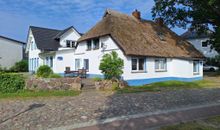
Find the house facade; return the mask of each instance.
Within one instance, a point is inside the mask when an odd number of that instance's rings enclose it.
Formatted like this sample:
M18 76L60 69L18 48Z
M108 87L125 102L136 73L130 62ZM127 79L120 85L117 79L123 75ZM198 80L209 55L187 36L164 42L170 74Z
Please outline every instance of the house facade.
M204 56L189 43L180 37L165 26L162 19L157 19L155 22L142 19L139 11L134 11L131 16L126 14L111 10L106 10L102 19L98 23L82 36L73 29L71 33L60 33L66 31L54 30L53 36L50 31L50 39L53 38L53 42L44 39L44 35L48 37L48 33L42 32L31 27L29 33L29 45L27 49L29 53L30 71L35 71L39 65L45 64L52 67L55 73L63 74L67 66L71 70L77 70L83 68L87 70L87 77L91 78L98 77L104 77L99 68L100 62L104 54L114 51L118 53L119 57L123 59L124 63L122 78L127 81L129 85L135 86L140 85L163 81L171 80L190 81L199 80L203 78L203 64ZM66 48L67 44L67 40L78 41L72 48ZM32 59L36 59L38 63L34 63ZM37 48L36 50L32 50L31 48ZM35 31L40 33L36 35ZM63 36L63 39L59 36ZM31 47L32 43L34 47Z
M14 65L16 64L14 63L21 61L24 57L24 53L25 43L20 41L15 40L7 37L1 36L0 37L0 67L3 68L9 69L10 68ZM12 51L9 51L10 50Z
M64 30L58 30L31 26L29 29L28 36L26 52L28 53L29 61L29 72L35 73L40 65L47 65L56 73L62 73L65 71L66 67L71 67L73 66L74 56L74 51L76 47L76 42L79 38L82 35L73 27L72 26Z
M206 33L208 34L204 34L204 33L200 35L195 31L188 30L188 31L182 34L181 36L185 39L189 41L194 47L202 53L203 53L204 56L208 58L213 58L218 55L217 51L214 49L212 49L210 43L209 45L207 41L210 40L210 36L212 32L210 31Z
M141 85L155 82L171 80L190 81L203 79L203 60L204 56L191 45L191 44L184 40L166 27L160 19L156 22L143 20L140 16L140 12L136 11L131 16L111 10L107 10L104 15L102 20L96 24L93 28L83 35L78 41L77 49L75 51L75 69L84 68L88 69L88 77L104 77L99 69L99 65L103 55L110 52L115 51L118 53L119 57L124 60L124 65L122 78L127 81L129 85Z

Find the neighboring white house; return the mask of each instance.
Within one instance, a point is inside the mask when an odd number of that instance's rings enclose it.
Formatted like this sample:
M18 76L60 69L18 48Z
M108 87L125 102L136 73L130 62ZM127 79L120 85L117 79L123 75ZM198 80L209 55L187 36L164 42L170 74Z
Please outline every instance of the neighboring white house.
M66 68L67 67L68 67L72 68L74 64L74 51L76 47L76 42L81 36L81 34L73 27L72 26L64 30L59 30L44 28L31 26L29 29L28 35L26 52L28 52L29 60L29 72L36 72L39 66L43 65L47 65L51 67L54 72L57 73L63 74Z
M204 56L208 58L213 58L219 54L214 50L216 49L211 49L211 45L207 43L209 42L206 41L210 40L210 36L211 32L210 30L207 34L204 34L204 33L200 35L195 31L188 30L188 31L182 34L181 37L182 37L187 40L198 50L202 53L203 53Z
M127 81L129 85L141 85L156 82L170 80L175 80L188 81L199 80L203 78L203 62L204 56L189 43L177 35L165 26L162 19L159 19L155 22L141 19L140 12L136 10L131 16L115 11L107 10L104 15L101 21L98 23L86 33L82 37L73 27L64 31L39 28L30 26L27 51L29 52L29 60L30 64L29 69L31 71L35 71L39 65L46 64L52 67L55 73L63 74L66 67L70 67L71 70L77 70L82 68L87 69L88 77L104 77L99 68L100 62L104 54L116 51L120 58L124 59L124 65L122 78Z
M0 36L0 67L8 69L13 66L16 62L18 62L22 60L24 56L24 55L23 51L24 53L25 43L20 41L19 41L9 38L2 36Z
M74 55L75 63L75 70L82 68L87 68L89 77L104 77L99 69L100 61L104 54L116 51L124 61L123 76L122 74L123 79L127 81L129 85L141 85L156 82L170 80L175 80L188 81L199 80L203 78L203 62L204 56L189 43L180 37L163 25L163 20L158 18L156 22L141 19L140 12L136 10L131 16L107 9L101 21L99 22L86 33L78 40L78 45Z

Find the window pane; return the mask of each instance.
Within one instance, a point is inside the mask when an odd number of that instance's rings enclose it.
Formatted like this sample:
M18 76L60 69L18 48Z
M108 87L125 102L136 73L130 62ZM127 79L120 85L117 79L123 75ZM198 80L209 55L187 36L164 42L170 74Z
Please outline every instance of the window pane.
M139 60L139 70L144 70L144 61L146 61L142 58L140 59Z
M53 57L50 57L50 67L53 67Z
M94 39L94 49L99 49L99 39Z
M155 69L158 70L159 70L159 60L155 60Z
M84 69L89 70L89 60L88 59L84 59Z
M75 68L76 70L80 69L80 59L75 59Z
M70 42L72 41L68 40L66 42L66 47L70 47Z
M132 59L132 70L137 70L137 59Z
M90 39L88 42L87 40L87 50L91 50L92 48L91 44L92 46L91 41Z
M193 61L193 71L194 73L198 73L199 71L199 61Z

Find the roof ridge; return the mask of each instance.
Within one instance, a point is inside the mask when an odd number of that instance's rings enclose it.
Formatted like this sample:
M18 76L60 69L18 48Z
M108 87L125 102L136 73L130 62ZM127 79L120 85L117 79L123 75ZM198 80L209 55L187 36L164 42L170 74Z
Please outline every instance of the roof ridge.
M25 42L14 39L0 35L0 38L2 38L16 42L24 44L27 44Z
M59 31L63 31L64 30L54 29L44 27L32 26L29 27L32 28L37 28L49 30Z

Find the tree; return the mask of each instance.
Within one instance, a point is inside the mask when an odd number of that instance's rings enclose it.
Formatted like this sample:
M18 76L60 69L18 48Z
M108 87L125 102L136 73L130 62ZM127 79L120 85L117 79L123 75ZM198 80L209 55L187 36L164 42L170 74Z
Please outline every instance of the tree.
M48 78L52 73L53 75L53 73L52 69L48 66L47 65L43 65L39 67L36 74L38 76L36 77Z
M220 0L153 0L155 1L155 5L152 10L152 14L154 19L159 17L164 19L164 23L170 27L176 27L174 26L186 28L189 25L191 29L198 30L199 34L207 32L207 30L211 27L213 28L214 32L209 43L216 49L216 51L220 52Z
M124 65L124 61L120 58L118 56L117 52L113 51L109 54L105 54L102 59L100 64L99 68L104 75L105 77L105 79L110 79L115 78L119 79L122 74L123 74L123 70L122 70Z

